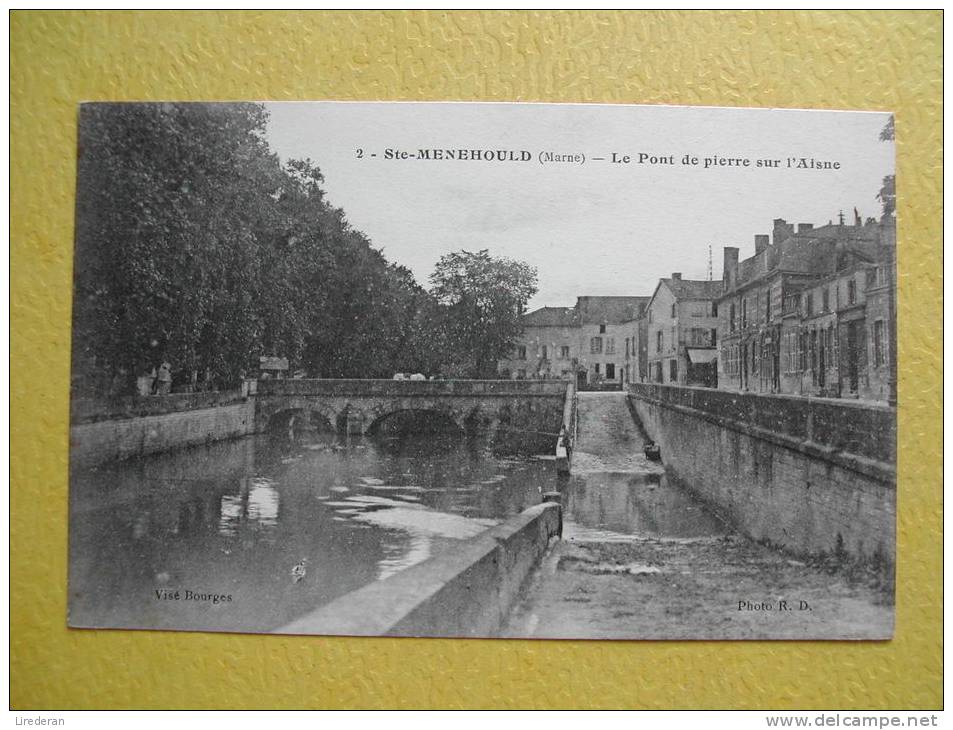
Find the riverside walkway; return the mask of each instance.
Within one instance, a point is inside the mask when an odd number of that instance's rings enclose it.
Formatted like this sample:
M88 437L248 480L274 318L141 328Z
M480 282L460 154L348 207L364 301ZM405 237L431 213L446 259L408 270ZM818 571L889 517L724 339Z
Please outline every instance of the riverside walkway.
M643 457L644 434L630 411L625 393L579 393L577 442L573 457L573 473L562 491L564 507L564 537L548 552L500 634L511 637L671 639L846 638L866 639L887 638L892 634L892 613L884 593L862 577L833 574L824 565L811 565L755 543L732 530L687 491L669 481L662 466Z

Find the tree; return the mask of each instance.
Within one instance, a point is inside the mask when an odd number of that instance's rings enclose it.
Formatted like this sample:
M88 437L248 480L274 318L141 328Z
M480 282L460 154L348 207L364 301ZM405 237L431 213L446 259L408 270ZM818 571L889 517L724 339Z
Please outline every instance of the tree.
M438 327L441 333L446 364L451 374L472 377L494 377L497 363L515 344L522 331L521 317L529 300L537 292L537 271L526 263L503 258L495 258L485 249L475 253L464 251L444 255L438 262L430 278L430 292L441 306Z
M881 201L882 205L883 216L888 217L892 216L896 207L896 200L895 175L884 176L882 186L876 198ZM895 137L894 117L892 115L880 133L879 138L882 141L893 141Z
M260 355L286 356L294 367L327 377L368 377L390 375L395 369L433 371L433 320L438 307L407 270L390 262L325 199L321 170L310 160L291 160L282 166L265 141L267 112L258 104L99 104L84 106L81 111L73 342L75 385L87 394L113 392L118 375L129 390L134 376L168 359L180 384L192 374L210 372L219 385L234 384L241 371L252 372Z
M254 104L88 104L81 110L74 314L74 373L91 370L109 379L121 373L126 379L167 359L181 375L209 368L222 378L233 378L245 366L260 334L258 313L260 232L271 225L269 196L277 184L282 170L263 138L267 115L262 106Z

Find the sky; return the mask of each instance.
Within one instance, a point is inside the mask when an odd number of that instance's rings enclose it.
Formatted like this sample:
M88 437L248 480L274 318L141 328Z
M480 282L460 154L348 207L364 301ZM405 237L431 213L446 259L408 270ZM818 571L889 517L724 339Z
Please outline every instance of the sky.
M723 246L738 246L742 259L754 254L754 235L770 233L774 218L824 225L842 211L851 223L855 207L863 218L881 216L877 195L884 176L894 173L894 143L878 140L889 113L618 105L297 102L269 104L268 141L282 159L309 158L323 171L327 198L392 261L408 267L424 287L439 257L452 251L488 249L494 255L525 261L538 269L539 290L529 306L572 306L580 295L651 295L659 278L681 271L684 278L708 279L709 246L714 279L721 279ZM415 153L424 148L528 151L531 162L385 159L386 149ZM839 162L838 170L787 168L788 157ZM539 163L544 152L585 156L585 163ZM781 160L781 167L756 167L757 160ZM749 168L724 162L748 158ZM685 156L698 158L698 165L680 164ZM723 161L705 169L705 158ZM629 163L612 161L628 154Z

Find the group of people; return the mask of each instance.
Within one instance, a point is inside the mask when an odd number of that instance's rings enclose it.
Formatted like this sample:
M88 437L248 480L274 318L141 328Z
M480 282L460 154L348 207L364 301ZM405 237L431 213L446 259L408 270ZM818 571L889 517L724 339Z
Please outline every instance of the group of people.
M150 374L139 376L137 384L139 395L167 395L171 393L173 381L170 362L163 362L158 369L153 368Z

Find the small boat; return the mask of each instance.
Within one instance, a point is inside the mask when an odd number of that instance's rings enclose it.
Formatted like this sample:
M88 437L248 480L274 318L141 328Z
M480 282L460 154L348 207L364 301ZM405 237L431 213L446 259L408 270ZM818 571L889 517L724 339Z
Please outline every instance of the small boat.
M661 461L660 447L652 441L644 445L644 454L649 460L656 461Z

